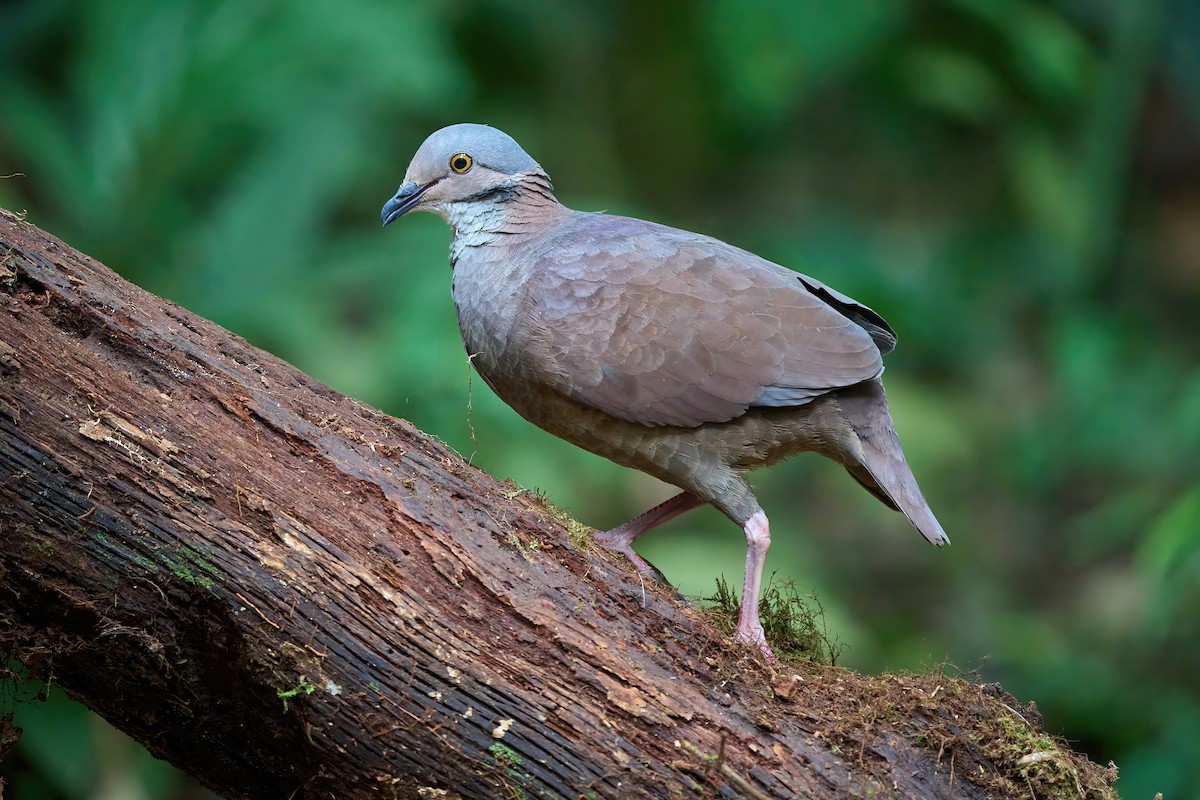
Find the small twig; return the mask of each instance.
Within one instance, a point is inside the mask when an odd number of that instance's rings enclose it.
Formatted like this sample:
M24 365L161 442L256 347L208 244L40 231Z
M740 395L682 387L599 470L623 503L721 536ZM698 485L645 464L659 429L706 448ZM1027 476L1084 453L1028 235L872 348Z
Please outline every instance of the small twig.
M476 433L473 423L472 415L473 413L473 359L481 353L470 353L467 358L468 366L468 370L467 403L466 407L467 415L466 420L472 445L472 451L470 456L467 460L467 464L473 464L473 460L477 452L477 446Z
M1028 721L1020 713L1010 706L1001 702L1002 706L1016 716L1023 722L1028 726L1032 727Z
M256 612L262 620L278 630L282 631L281 626L267 617L257 606L242 594L239 592L235 592L235 596Z

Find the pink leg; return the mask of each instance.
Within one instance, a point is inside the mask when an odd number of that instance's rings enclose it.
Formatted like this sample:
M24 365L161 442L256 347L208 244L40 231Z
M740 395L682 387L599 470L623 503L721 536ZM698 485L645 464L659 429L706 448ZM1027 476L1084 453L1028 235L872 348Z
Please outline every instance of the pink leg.
M632 550L632 544L639 536L653 528L668 521L685 512L704 504L703 500L690 492L685 491L658 505L620 526L605 532L598 532L593 538L605 547L619 552L626 556L640 573L652 577L659 578L659 573Z
M744 527L747 544L747 554L739 622L734 640L744 643L756 645L768 661L775 661L775 656L767 644L759 616L759 596L765 560L770 544L770 537L768 521L764 513L760 510L747 521Z

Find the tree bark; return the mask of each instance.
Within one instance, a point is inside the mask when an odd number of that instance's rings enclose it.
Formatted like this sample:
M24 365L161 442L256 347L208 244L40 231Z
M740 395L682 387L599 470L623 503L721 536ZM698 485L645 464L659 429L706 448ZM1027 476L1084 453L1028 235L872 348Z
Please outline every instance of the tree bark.
M217 326L129 284L101 265L7 212L0 212L0 651L70 693L162 757L229 798L499 797L961 797L1028 796L1047 772L1084 797L1109 797L1114 776L1043 736L1037 720L1000 691L943 675L867 677L815 664L766 665L751 651L734 647L686 602L659 586L644 585L628 565L588 546L576 523L566 522L539 499L485 475L411 426L337 393Z

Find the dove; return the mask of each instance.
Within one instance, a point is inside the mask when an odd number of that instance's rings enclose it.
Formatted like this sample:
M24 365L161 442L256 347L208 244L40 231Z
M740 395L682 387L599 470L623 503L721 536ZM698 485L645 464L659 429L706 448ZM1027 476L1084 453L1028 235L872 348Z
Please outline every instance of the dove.
M856 481L890 508L901 512L932 545L950 542L927 504L904 457L881 381L884 356L896 346L896 333L878 313L817 280L714 238L634 218L568 209L556 199L547 172L507 134L487 125L463 123L436 130L416 151L399 188L381 211L384 226L415 210L436 213L451 226L452 294L465 347L474 368L494 392L526 420L577 446L678 487L680 493L617 528L596 534L597 542L624 555L641 574L658 573L631 548L638 536L689 510L710 503L741 528L748 546L735 639L774 659L758 614L762 575L771 540L769 521L746 480L746 473L802 452L815 452L841 464Z

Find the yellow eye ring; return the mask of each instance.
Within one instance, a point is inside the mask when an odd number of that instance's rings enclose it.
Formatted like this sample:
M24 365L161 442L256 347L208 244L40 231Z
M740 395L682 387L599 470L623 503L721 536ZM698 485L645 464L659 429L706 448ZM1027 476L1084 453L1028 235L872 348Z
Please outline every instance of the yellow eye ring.
M473 164L473 160L471 156L466 153L461 152L455 154L450 158L449 163L450 169L457 174L463 174L470 170Z

